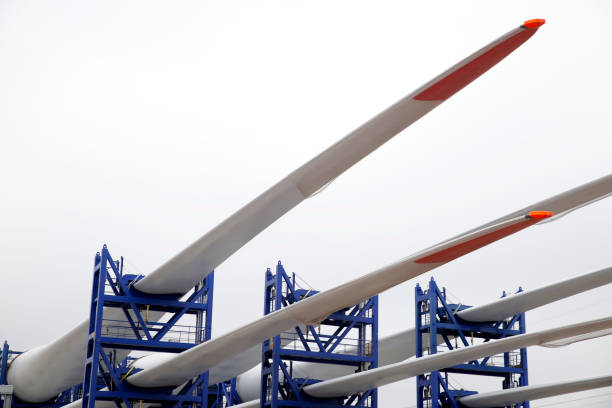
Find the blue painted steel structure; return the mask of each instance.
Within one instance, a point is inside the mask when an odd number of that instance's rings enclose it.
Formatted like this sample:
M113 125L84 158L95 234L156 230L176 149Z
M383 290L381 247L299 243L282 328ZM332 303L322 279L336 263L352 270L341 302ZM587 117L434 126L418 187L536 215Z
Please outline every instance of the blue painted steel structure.
M212 272L187 295L151 295L137 291L133 286L142 276L123 274L123 257L120 262L113 260L106 246L95 257L89 332L83 388L83 408L94 408L96 400L114 401L119 408L122 402L128 407L145 402L154 403L170 408L186 406L207 408L210 400L216 398L208 394L208 371L182 385L176 394L172 392L174 387L156 388L137 388L124 381L128 374L136 372L124 356L131 350L169 352L179 353L209 339L211 334L212 311L214 276ZM162 320L148 318L150 313L160 315L165 312L167 317ZM111 309L120 312L112 314L122 318L108 319ZM103 382L104 388L100 389L99 381Z
M473 344L475 338L487 342L492 340L526 333L525 314L521 313L505 320L494 322L467 322L454 314L470 306L451 304L447 302L445 289L440 290L432 276L427 290L423 291L418 283L415 288L416 356L421 357L425 354L434 354L443 349L449 350ZM472 391L454 389L449 383L449 373L499 377L503 378L502 387L507 388L528 385L527 349L521 349L517 352L505 352L502 359L495 356L460 364L417 377L417 408L461 408L456 398L477 393ZM529 402L524 402L512 407L519 408L529 408Z
M10 350L7 340L3 344L2 352L0 356L0 385L7 385L7 370L9 362L21 353Z
M222 408L231 406L239 404L243 402L239 396L236 390L236 379L235 377L230 380L225 381L217 384L209 389L209 395L216 395L214 401L210 400L208 408Z
M327 408L352 406L365 407L377 407L377 390L373 389L366 392L340 398L320 399L310 397L301 391L302 387L320 381L320 379L299 378L294 370L294 362L305 362L351 366L357 371L362 371L376 368L378 364L378 297L375 296L353 306L345 308L332 314L316 326L296 327L294 332L280 334L262 344L262 360L260 406L272 408L287 407L323 407ZM317 291L297 288L294 273L289 277L279 260L274 275L269 268L265 274L265 293L264 314L266 315L310 296L316 295Z

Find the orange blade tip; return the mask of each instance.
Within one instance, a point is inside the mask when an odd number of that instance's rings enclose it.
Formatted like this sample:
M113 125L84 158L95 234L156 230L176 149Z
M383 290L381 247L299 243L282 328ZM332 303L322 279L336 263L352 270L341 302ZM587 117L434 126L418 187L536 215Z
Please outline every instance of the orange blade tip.
M545 19L533 19L529 20L526 20L523 24L524 27L532 29L536 29L545 24Z
M533 219L537 219L539 220L549 218L553 216L553 212L551 211L533 211L529 212L528 217Z

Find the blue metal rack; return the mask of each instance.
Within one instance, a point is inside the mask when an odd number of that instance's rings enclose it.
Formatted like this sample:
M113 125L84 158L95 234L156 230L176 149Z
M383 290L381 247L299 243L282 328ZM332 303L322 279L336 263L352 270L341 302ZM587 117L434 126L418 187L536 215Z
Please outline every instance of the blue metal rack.
M170 352L178 353L210 339L211 332L214 274L210 273L186 295L152 295L137 291L133 286L142 276L123 274L123 257L120 262L113 260L106 246L95 257L89 332L84 380L82 392L83 408L94 408L96 400L112 401L120 408L122 403L129 407L143 402L157 403L169 408L187 406L207 408L210 398L208 390L208 371L185 383L178 392L173 392L173 387L151 388L138 388L123 380L130 374L137 372L126 357L130 350ZM160 316L164 312L166 316L161 322L156 319L149 320L149 314ZM105 388L99 386L100 381Z
M352 366L356 372L376 368L378 364L378 297L375 296L353 306L345 308L332 314L316 326L296 327L295 331L280 334L262 344L262 360L260 406L272 408L287 407L377 407L377 390L373 389L366 392L339 398L325 399L313 398L301 391L304 386L318 382L318 379L294 377L294 362L303 362ZM265 274L265 293L264 314L266 315L319 292L297 288L294 273L289 277L279 260L274 275L269 268Z
M521 313L505 320L494 322L469 322L457 317L455 313L470 306L451 304L447 302L445 289L440 290L432 276L427 290L423 291L418 283L415 289L416 357L422 357L424 353L434 354L444 349L448 350L468 346L475 338L487 341L526 333L525 314ZM528 385L527 351L523 348L518 351L505 353L498 361L495 356L460 364L417 377L417 408L460 408L457 398L476 393L475 391L457 390L449 385L449 373L499 377L503 378L502 387L507 388ZM514 406L516 408L529 408L529 402L524 402ZM429 342L424 342L425 336L429 336Z
M209 389L209 394L215 395L214 402L211 401L208 408L223 408L239 404L243 402L239 396L236 390L236 379L235 377L230 380L225 381L217 384Z
M8 365L15 357L21 353L10 350L7 340L3 344L2 351L0 357L0 385L7 385L7 373Z

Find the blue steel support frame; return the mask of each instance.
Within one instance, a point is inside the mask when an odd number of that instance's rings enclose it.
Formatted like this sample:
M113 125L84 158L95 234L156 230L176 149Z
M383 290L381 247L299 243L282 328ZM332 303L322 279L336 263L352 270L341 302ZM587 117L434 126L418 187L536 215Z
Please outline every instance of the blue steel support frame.
M7 341L6 340L3 344L2 352L0 356L0 385L6 385L7 383L7 377L6 379L7 372L9 355L11 352Z
M208 408L223 408L239 404L243 402L237 392L236 387L236 379L235 377L230 380L225 381L217 384L209 388L209 394L214 395L214 403L211 398Z
M415 289L415 313L416 357L422 357L424 353L435 354L440 347L449 350L467 346L476 338L482 339L483 342L526 333L525 314L521 313L505 320L494 322L467 322L454 314L469 307L465 305L449 304L446 299L446 289L440 290L432 276L427 290L423 291L418 283ZM503 378L502 387L507 388L528 385L527 351L524 347L517 352L505 352L499 365L495 365L492 357L472 361L422 375L417 377L417 408L462 408L456 398L476 393L476 391L456 390L449 385L449 373L453 373L499 377ZM512 406L516 408L529 408L529 401ZM423 339L429 335L429 340L426 345ZM444 341L439 343L440 338Z
M306 326L306 330L296 326L295 332L280 334L262 343L262 360L260 404L261 408L298 407L377 407L377 388L366 392L339 398L321 399L311 397L300 390L305 386L321 380L310 378L298 378L293 376L293 363L297 361L352 366L359 372L378 367L378 297L374 296L356 305L345 308L330 315L317 326ZM307 297L315 295L317 291L296 288L295 274L289 276L279 260L274 275L269 268L265 274L265 290L264 313L266 315ZM289 341L294 341L290 348ZM351 339L349 335L357 335Z
M172 352L178 353L210 339L211 333L214 272L209 273L182 301L183 295L152 295L137 291L132 285L143 277L123 274L123 261L114 261L105 245L95 257L89 332L83 387L83 408L94 408L96 400L112 401L120 408L122 403L129 407L135 402L157 403L165 408L196 407L208 408L208 371L185 383L177 393L173 393L174 387L150 388L138 388L124 381L128 374L138 372L129 365L129 360L121 357L131 350ZM116 309L122 311L123 320L105 319L105 309ZM147 320L150 311L167 313L170 317L161 322ZM179 325L185 319L195 320L195 324Z

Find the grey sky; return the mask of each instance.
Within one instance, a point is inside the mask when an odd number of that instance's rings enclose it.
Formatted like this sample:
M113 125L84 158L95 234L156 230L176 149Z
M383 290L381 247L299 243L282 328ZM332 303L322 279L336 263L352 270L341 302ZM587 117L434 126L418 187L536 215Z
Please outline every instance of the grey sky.
M607 2L516 2L509 3L475 2L459 5L449 2L259 2L40 2L0 1L0 166L2 185L0 200L0 337L21 350L52 340L87 316L93 256L105 242L114 256L124 255L132 272L148 273L277 180L392 103L480 47L529 18L547 18L547 22L533 38L503 62L346 173L321 194L294 209L217 269L213 333L219 334L261 316L263 271L279 259L318 289L328 288L523 206L609 173L612 149L609 96L612 92L612 9ZM497 298L503 289L531 288L612 264L612 199L581 209L557 222L532 228L436 270L433 276L464 304L475 304ZM537 383L610 373L612 339L605 338L554 350L529 350L530 382ZM532 330L609 315L612 305L612 287L604 287L528 313L527 327ZM426 283L431 274L388 291L381 298L381 335L413 325L413 291L416 281ZM414 380L381 388L380 406L389 407L414 404ZM532 404L536 407L605 392L601 390ZM610 395L591 401L607 405L612 399ZM583 406L582 400L560 405L564 408ZM485 382L482 391L497 388L497 383Z

